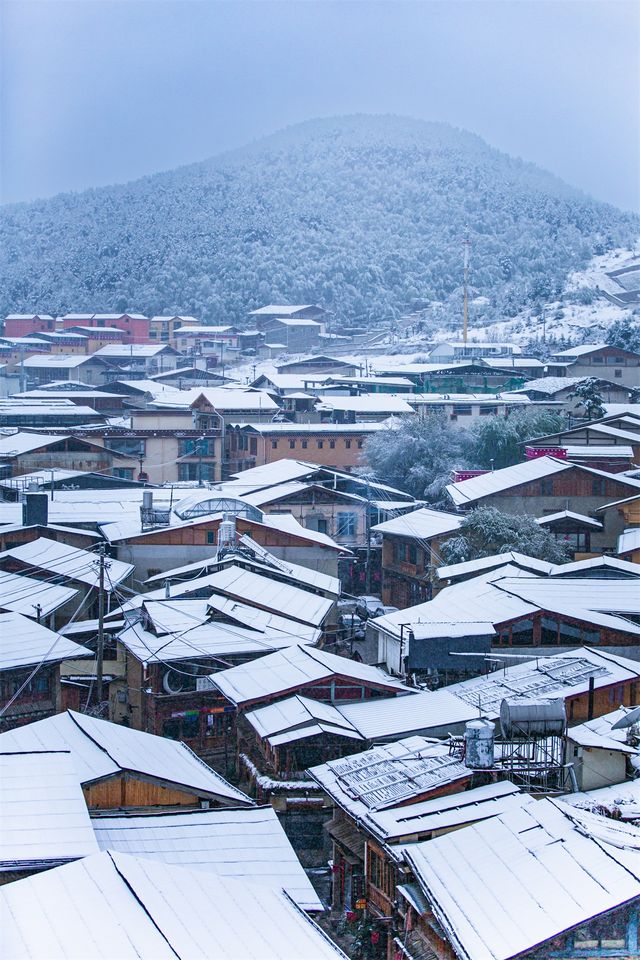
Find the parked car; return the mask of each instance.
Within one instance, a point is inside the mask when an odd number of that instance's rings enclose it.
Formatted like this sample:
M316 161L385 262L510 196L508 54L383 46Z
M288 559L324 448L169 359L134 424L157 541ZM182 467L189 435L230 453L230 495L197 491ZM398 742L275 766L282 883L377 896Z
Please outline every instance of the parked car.
M370 595L366 595L357 598L356 611L363 620L380 616L384 614L384 606L380 597Z

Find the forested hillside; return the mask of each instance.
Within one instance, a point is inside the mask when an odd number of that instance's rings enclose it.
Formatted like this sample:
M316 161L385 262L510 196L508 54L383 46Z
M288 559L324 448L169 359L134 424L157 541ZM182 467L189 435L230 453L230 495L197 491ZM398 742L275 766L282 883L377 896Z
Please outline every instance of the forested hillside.
M0 313L135 310L150 314L167 312L196 314L206 321L241 321L251 309L266 302L321 302L340 321L365 321L371 325L398 316L413 305L439 301L457 315L462 274L461 241L467 229L472 242L473 296L485 298L484 316L513 315L522 304L549 297L560 288L567 272L583 266L593 254L627 244L640 233L639 219L592 200L541 169L493 150L477 136L443 125L392 117L350 117L308 122L218 158L122 185L2 208L0 212Z

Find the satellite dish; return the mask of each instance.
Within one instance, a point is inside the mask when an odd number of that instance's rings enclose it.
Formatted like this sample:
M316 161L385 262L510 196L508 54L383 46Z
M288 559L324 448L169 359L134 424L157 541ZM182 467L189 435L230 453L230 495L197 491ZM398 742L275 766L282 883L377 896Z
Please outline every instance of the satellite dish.
M624 729L632 726L640 722L640 706L632 709L621 717L611 728L613 730Z

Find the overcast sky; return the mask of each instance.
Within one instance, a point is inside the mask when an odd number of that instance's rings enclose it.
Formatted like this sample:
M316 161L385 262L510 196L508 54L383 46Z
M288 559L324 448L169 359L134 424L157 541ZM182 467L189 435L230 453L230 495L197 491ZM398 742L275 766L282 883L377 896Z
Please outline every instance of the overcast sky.
M479 133L492 145L546 167L597 198L640 211L640 3L614 0L554 2L550 0L442 0L417 2L352 0L286 2L226 0L0 0L2 15L0 26L0 180L2 201L14 201L126 180L201 159L308 118L357 112L394 113L447 122Z

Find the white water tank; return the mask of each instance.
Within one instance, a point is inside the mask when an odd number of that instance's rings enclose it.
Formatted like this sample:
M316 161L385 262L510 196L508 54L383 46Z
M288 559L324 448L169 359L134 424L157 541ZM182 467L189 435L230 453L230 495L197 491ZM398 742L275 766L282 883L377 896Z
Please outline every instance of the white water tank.
M494 737L495 725L492 721L484 719L477 719L467 723L465 729L465 764L472 769L490 769L494 763Z
M236 522L235 517L231 514L224 514L222 522L220 524L218 535L218 547L231 547L235 545L236 539Z

